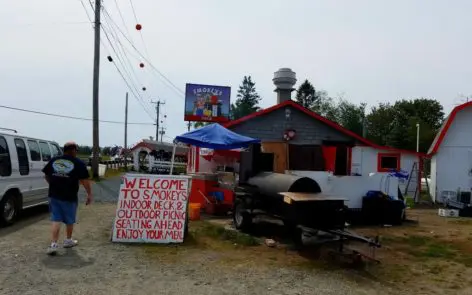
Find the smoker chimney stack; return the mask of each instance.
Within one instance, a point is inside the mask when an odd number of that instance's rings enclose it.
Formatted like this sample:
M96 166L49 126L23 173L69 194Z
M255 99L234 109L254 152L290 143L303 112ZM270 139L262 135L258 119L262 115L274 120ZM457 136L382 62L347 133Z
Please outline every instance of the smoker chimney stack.
M289 68L282 68L275 72L274 75L273 82L276 87L275 91L277 94L277 105L283 102L291 99L291 92L296 89L293 88L297 81L296 77L296 73Z

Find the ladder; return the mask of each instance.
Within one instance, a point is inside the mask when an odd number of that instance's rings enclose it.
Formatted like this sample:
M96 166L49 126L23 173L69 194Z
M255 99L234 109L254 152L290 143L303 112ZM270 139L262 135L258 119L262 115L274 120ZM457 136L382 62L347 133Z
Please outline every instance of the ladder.
M404 193L405 196L411 194L409 193L413 193L413 195L415 203L419 202L420 197L421 187L421 182L420 175L419 166L418 162L414 162L408 178ZM430 191L428 181L426 177L425 176L425 180L428 197Z

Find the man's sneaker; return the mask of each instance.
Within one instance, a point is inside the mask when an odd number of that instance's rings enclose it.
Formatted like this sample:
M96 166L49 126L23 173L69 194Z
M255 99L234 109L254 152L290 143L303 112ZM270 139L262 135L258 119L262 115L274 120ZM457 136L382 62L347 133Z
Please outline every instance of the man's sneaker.
M53 256L57 254L58 247L57 243L52 243L48 248L47 250L47 254Z
M66 248L70 248L74 247L78 245L78 241L77 240L67 239L65 241L64 239L63 247Z

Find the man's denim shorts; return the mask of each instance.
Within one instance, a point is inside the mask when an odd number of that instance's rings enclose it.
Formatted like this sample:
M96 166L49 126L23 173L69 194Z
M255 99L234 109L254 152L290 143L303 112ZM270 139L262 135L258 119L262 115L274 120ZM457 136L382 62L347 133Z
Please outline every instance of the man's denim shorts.
M49 206L51 214L51 221L56 222L62 222L67 225L71 225L76 223L76 216L78 203L76 202L65 201L49 197Z

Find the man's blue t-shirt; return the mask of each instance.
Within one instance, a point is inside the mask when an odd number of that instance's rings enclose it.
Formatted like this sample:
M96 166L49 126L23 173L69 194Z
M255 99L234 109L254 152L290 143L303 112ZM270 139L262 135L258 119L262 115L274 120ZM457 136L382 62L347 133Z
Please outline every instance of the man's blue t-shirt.
M80 159L67 155L63 155L53 158L42 170L45 175L49 177L49 197L72 202L78 202L79 181L90 177L86 166Z

